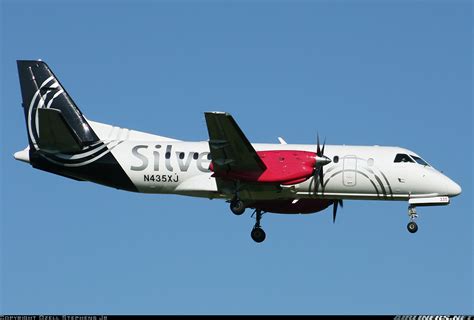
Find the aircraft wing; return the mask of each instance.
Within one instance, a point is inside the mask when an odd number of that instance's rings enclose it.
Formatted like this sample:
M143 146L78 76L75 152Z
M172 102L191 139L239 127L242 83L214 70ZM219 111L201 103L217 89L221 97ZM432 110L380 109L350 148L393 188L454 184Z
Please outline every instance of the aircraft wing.
M267 168L256 152L231 115L227 113L219 112L206 112L205 117L209 134L209 143L213 166L213 171L218 174L226 174L230 172L238 173L239 172L262 172Z

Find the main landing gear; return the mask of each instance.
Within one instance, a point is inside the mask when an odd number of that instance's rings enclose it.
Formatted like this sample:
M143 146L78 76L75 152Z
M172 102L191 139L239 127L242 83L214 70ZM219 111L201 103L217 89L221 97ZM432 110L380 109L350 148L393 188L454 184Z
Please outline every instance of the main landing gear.
M408 209L408 213L410 221L407 225L407 228L410 233L416 233L418 229L418 227L415 221L418 216L416 213L416 211L415 206L410 205Z
M256 218L256 222L251 232L251 237L255 242L260 243L264 241L266 237L266 235L260 224L263 213L261 209L256 209L252 215L253 218L254 214ZM237 197L236 197L230 201L230 210L236 215L242 215L246 208L244 202Z
M230 208L232 212L236 215L242 215L244 212L246 208L244 203L241 199L240 201L239 191L241 186L240 183L240 181L237 181L236 184L235 189L235 193L233 198L230 202Z
M234 199L230 201L230 208L232 212L236 215L242 215L244 212L246 208L244 202L241 200L237 198Z
M260 243L264 241L266 237L266 235L264 231L261 227L260 222L263 214L261 210L257 209L256 209L254 213L256 217L256 222L251 232L251 236L254 241L258 243Z

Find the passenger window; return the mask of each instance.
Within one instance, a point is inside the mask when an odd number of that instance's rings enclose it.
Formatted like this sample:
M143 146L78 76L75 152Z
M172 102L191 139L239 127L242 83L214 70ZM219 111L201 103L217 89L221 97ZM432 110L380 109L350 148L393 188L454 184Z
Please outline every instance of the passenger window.
M334 156L333 161L334 163L338 163L339 159L339 157L338 156Z
M182 153L179 153L179 157L180 159L184 159L184 155L185 156L184 152L180 152Z
M395 163L405 162L409 162L414 163L414 161L406 154L397 154L394 160Z
M199 155L196 151L193 155L193 159L196 160L198 159Z

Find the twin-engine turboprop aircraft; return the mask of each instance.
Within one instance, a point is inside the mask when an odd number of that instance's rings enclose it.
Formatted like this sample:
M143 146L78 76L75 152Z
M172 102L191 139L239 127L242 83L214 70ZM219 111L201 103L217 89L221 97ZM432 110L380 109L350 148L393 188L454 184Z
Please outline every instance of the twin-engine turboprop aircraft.
M205 116L210 140L199 142L187 142L87 120L45 62L39 61L17 61L29 144L27 148L14 154L15 159L29 163L35 168L82 181L89 181L129 191L149 193L177 194L197 197L226 199L229 203L231 211L237 215L243 214L246 208L254 209L256 222L251 232L252 240L262 242L265 238L265 233L261 227L262 214L266 212L292 214L318 212L333 204L333 221L335 221L338 206L342 207L343 199L378 200L395 200L408 201L409 222L407 228L412 234L419 228L415 222L417 206L448 205L451 197L461 194L460 186L431 166L413 151L397 147L320 145L318 136L317 145L290 145L280 138L280 144L251 144L230 114L221 112L206 112Z

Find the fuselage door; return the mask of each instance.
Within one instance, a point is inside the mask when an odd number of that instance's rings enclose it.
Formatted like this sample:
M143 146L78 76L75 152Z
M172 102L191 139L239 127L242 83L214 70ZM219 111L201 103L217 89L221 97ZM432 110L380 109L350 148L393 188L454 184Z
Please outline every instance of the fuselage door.
M343 182L344 186L346 186L351 187L356 185L357 173L357 158L354 156L346 156L344 157L343 170Z

